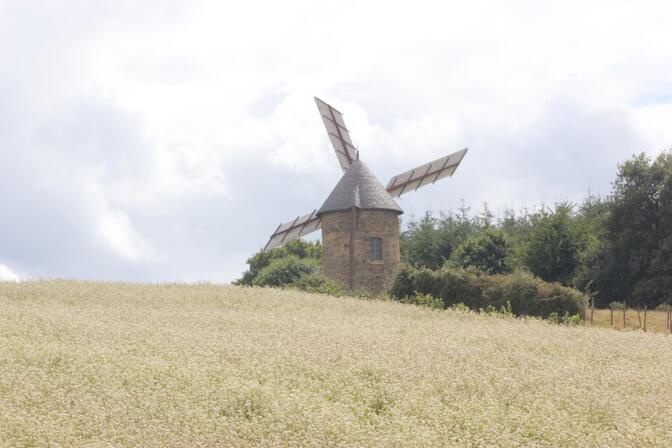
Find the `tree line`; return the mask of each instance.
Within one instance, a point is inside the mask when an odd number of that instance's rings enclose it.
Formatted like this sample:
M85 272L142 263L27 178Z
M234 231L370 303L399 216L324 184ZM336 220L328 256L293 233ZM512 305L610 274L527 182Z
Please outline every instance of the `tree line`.
M523 210L508 210L497 220L486 204L477 214L464 204L456 210L437 214L428 213L418 219L411 218L400 237L402 260L406 266L418 270L443 271L473 269L492 275L526 272L544 281L578 289L593 297L597 307L605 307L614 302L626 302L631 305L652 307L672 303L672 149L655 157L639 154L619 165L610 194L600 197L589 194L579 205L565 202ZM248 261L249 268L236 283L244 285L296 287L305 290L335 294L340 292L338 285L321 275L322 249L319 243L293 241L283 247L255 254Z
M666 151L654 158L642 153L619 165L611 193L603 198L589 194L579 205L566 202L519 211L507 210L501 219L496 219L486 204L475 216L465 204L457 210L434 215L428 212L419 219L411 219L401 235L402 260L411 266L436 270L444 267L463 268L472 267L491 274L503 274L521 270L528 271L543 280L577 288L594 296L596 306L605 306L614 301L621 301L640 306L654 306L672 302L672 152Z

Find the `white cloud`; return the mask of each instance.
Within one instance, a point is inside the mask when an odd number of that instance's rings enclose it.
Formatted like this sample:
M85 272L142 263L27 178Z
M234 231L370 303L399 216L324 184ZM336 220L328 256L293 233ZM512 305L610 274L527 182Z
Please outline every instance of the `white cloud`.
M17 274L11 269L5 265L1 264L0 265L0 281L20 281L21 279L18 274Z
M65 0L50 2L0 2L0 176L0 235L12 235L0 242L0 255L16 261L29 275L101 278L232 280L242 268L244 257L260 247L277 223L318 207L341 175L311 97L319 96L342 110L362 157L385 183L390 176L469 145L471 151L454 178L402 199L407 213L457 205L462 197L475 206L486 200L495 208L580 198L588 187L606 194L618 163L639 150L655 152L672 145L672 82L672 38L668 22L672 7L668 1L538 1L406 2L366 3L351 1L318 4L309 1L228 3L211 0L188 2L96 2L94 6Z
M139 232L135 229L126 213L122 210L114 209L110 204L99 184L92 179L83 184L83 188L87 195L88 207L92 214L91 218L95 228L95 232L100 240L104 244L115 254L134 264L148 260L152 253L152 249Z
M672 128L669 123L672 123L672 96L667 102L656 103L635 108L631 111L633 120L639 131L647 140L649 144L647 149L654 152L672 148Z

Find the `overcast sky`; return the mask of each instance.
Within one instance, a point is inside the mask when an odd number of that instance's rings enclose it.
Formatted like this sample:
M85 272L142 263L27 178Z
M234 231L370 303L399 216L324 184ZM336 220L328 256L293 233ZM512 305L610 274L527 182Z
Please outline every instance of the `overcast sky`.
M464 147L471 148L455 176L400 199L406 217L457 207L462 199L475 208L487 201L494 212L563 200L580 201L588 190L607 195L618 164L641 150L653 155L672 146L672 3L668 1L533 1L279 2L165 1L62 1L0 0L0 279L59 278L148 281L232 281L245 269L244 260L262 246L278 224L319 207L342 174L312 99L316 95L342 111L363 159L385 185L391 176Z

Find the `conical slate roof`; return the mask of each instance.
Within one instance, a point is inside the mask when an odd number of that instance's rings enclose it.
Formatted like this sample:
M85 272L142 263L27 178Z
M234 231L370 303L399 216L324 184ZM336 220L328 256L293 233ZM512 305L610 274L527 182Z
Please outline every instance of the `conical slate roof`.
M318 216L327 212L348 210L354 207L361 209L378 209L394 211L400 214L403 213L401 209L395 201L389 194L375 176L362 161L356 160L344 174L317 213Z

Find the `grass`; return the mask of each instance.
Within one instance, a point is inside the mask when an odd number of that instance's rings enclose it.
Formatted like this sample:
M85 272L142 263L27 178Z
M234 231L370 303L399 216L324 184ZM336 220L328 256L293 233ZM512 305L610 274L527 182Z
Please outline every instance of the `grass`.
M625 328L623 324L623 310L613 310L613 322L609 309L595 309L593 316L593 326L609 328L613 328L617 330L643 330L644 322L644 309L640 310L639 317L636 309L626 309ZM654 332L666 334L669 332L667 325L667 311L647 310L646 323L646 328L647 332ZM590 308L586 312L586 325L590 326Z
M0 446L137 446L160 447L231 446L424 446L670 447L672 439L672 337L644 332L618 332L596 328L553 326L538 320L507 319L454 311L439 311L394 303L312 295L289 291L208 285L143 285L55 281L51 282L0 283Z

